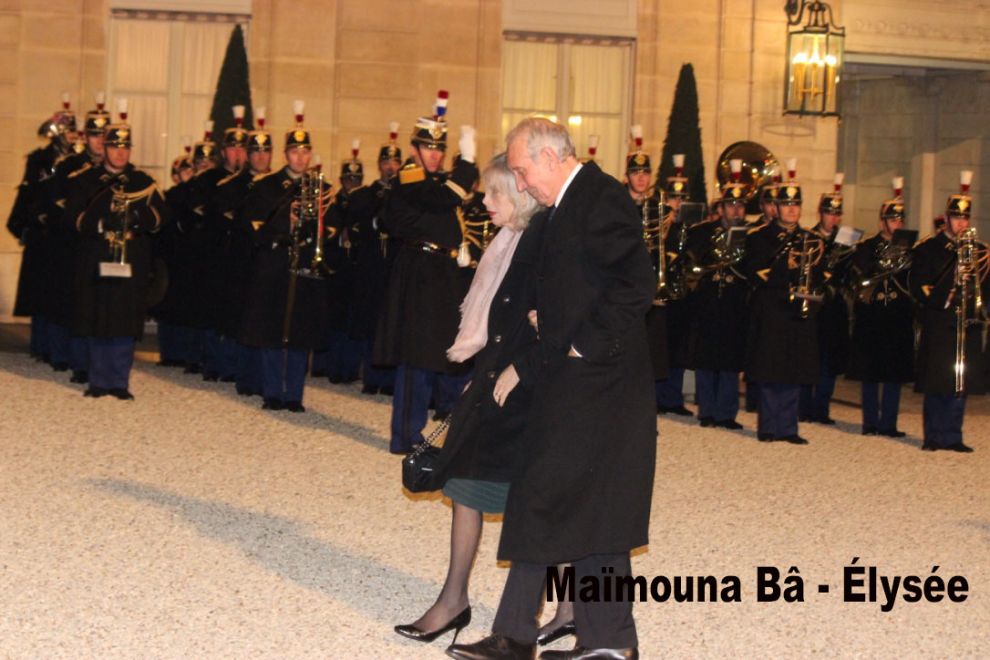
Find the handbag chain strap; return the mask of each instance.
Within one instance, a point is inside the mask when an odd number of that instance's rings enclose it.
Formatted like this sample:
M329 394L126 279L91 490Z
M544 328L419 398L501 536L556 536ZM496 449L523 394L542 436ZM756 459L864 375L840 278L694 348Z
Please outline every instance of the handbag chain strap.
M427 448L434 446L434 442L439 438L442 433L448 429L451 415L448 415L445 419L438 424L438 425L422 443L410 454L415 457L425 452Z

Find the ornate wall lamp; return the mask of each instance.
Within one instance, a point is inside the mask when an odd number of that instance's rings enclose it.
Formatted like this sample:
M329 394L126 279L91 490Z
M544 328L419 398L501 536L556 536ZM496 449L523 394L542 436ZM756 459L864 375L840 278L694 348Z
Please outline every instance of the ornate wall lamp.
M819 116L838 116L838 97L844 53L845 28L835 25L831 8L827 3L816 0L787 0L785 7L788 19L787 62L785 80L784 114Z

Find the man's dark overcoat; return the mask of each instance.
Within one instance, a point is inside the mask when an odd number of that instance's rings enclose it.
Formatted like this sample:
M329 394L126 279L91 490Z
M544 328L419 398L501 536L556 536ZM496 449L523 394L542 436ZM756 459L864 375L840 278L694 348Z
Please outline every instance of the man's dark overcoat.
M510 488L498 558L536 563L557 563L596 554L617 554L647 544L656 454L656 415L645 320L656 287L642 236L642 222L626 189L590 162L577 172L555 212L536 215L530 230L543 231L532 307L538 311L540 344L514 362L522 382L535 393L524 438L523 472ZM567 357L572 345L583 357Z

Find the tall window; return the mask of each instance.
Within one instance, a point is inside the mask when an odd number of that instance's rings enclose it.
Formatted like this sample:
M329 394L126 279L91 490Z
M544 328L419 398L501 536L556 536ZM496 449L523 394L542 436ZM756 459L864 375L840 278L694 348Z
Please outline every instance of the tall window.
M624 169L624 158L628 150L628 131L632 91L632 41L615 39L595 40L585 38L507 33L503 44L502 129L503 137L520 119L535 115L545 116L568 126L580 158L587 155L590 135L599 135L596 161L604 170L615 176L620 176Z
M129 119L133 132L132 163L154 176L164 189L170 186L170 163L182 151L184 135L196 141L202 139L204 123L209 117L218 77L227 45L236 19L228 15L158 13L114 11L110 24L108 88L108 110L112 111L116 120L116 99L126 97L129 103Z

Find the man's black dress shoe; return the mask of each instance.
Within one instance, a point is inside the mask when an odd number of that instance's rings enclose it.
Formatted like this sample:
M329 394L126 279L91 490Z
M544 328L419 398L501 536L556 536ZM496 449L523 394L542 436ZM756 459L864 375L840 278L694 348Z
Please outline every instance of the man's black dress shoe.
M925 442L922 446L921 449L924 451L929 451L933 452L937 450L940 447L938 447L933 444Z
M63 372L69 370L69 364L67 363L57 362L59 363L52 363L51 365L53 370L57 372Z
M879 434L878 428L865 426L862 429L862 435L867 436L874 436Z
M270 398L265 398L263 402L262 409L267 410L282 410L284 406L283 402L279 400Z
M964 453L971 453L975 450L961 442L947 447L945 449L957 452Z
M202 371L200 365L194 364L189 364L184 368L183 373L190 374L198 374Z
M202 376L202 380L208 382L219 382L219 374L212 372L203 372Z
M796 434L786 436L777 439L787 442L791 444L801 445L805 445L809 444L808 440Z
M236 382L236 376L227 375L219 377L219 382L227 383Z
M762 442L774 442L775 438L772 433L757 433L757 439Z
M74 370L70 379L70 382L75 383L88 383L88 372L83 370Z
M536 639L536 643L540 646L546 646L566 636L576 634L576 626L574 621L570 621L544 633L540 633Z
M292 401L284 403L284 409L296 413L302 413L306 411L305 407L299 402Z
M435 631L429 632L423 631L411 624L399 625L393 627L396 633L407 638L426 643L432 642L440 636L452 630L455 630L452 644L456 642L459 631L471 623L471 607L468 606L445 625Z
M743 425L739 423L734 420L723 420L721 421L716 421L715 426L731 430L738 430L743 429Z
M677 406L667 407L662 407L658 409L666 413L669 413L680 416L693 416L692 412L682 405Z
M163 367L177 367L184 366L184 362L180 360L172 359L160 359L156 366Z
M878 431L879 434L887 437L896 438L905 437L906 433L902 431L895 429L890 430L882 430Z
M835 425L836 421L832 418L828 417L824 417L822 418L815 418L811 420L812 422L824 425Z
M810 422L815 421L813 417L809 415L799 415L799 419L798 417L799 422Z
M607 648L593 649L578 646L573 649L565 651L544 651L539 655L540 660L639 660L638 648L609 649Z
M712 427L716 425L714 418L710 417L700 417L699 420L700 426L705 428Z
M126 389L121 388L110 389L109 394L120 400L134 400L135 397Z
M532 660L535 650L535 645L518 642L498 633L493 633L492 635L472 644L451 645L446 651L448 656L462 660Z
M361 393L364 394L373 395L378 394L379 388L376 386L365 384L362 388Z
M109 390L99 387L91 386L84 391L84 396L89 397L97 398L105 396L109 394Z
M379 393L386 396L394 396L394 387L388 386L384 386L379 389Z

